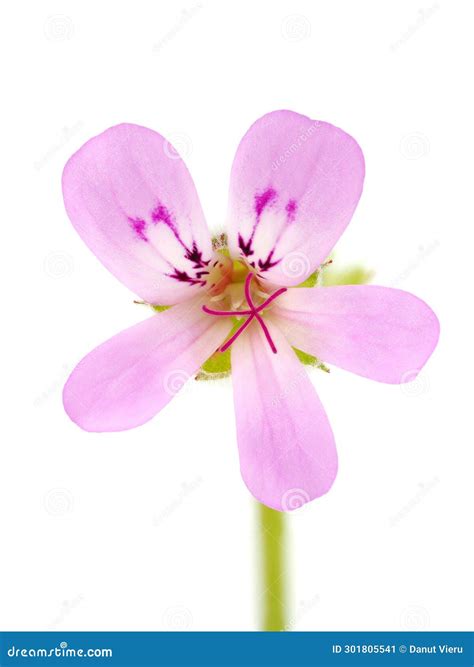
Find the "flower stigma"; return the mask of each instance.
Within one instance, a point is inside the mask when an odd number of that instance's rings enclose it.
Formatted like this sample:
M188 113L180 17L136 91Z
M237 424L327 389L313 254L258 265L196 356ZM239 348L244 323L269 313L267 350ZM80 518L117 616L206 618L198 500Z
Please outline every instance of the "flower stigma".
M282 287L270 295L261 291L256 292L257 296L264 299L259 305L254 302L251 289L252 281L258 286L258 280L254 273L250 271L247 265L240 261L234 262L229 258L219 253L219 258L214 262L208 278L208 294L217 299L220 304L224 301L230 302L231 306L229 310L211 308L204 304L201 309L206 313L213 316L242 318L246 316L239 327L227 341L218 350L224 353L255 319L260 324L272 352L276 354L277 350L261 314L278 296L288 290ZM236 302L236 297L240 297L239 307L245 299L249 308L242 308L232 309L232 304ZM245 275L245 282L242 289L242 281Z

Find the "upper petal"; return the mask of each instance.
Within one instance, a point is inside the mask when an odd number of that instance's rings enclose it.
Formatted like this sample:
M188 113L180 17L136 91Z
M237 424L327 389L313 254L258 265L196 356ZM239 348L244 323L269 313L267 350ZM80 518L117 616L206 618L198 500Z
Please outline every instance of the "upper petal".
M75 367L64 388L63 397L65 409L71 419L84 429L90 431L117 431L132 428L146 422L168 403L186 381L216 349L228 333L230 326L223 318L214 318L202 313L200 299L194 302L181 304L163 312L158 313L111 338L90 353Z
M429 358L437 343L439 335L439 323L436 316L426 303L409 293L401 290L370 285L346 285L339 286L290 289L275 301L271 316L276 318L292 345L319 358L323 361L375 380L390 383L401 383L413 379Z
M193 181L184 163L161 135L149 129L129 124L123 124L111 128L89 141L68 161L63 174L63 192L66 209L74 226L84 241L106 267L129 288L150 303L168 305L190 298L199 288L211 256L211 241Z
M239 145L232 168L229 198L228 223L229 245L234 254L243 256L259 270L260 275L275 284L289 286L301 283L325 260L350 220L361 194L364 176L364 159L360 148L353 138L337 127L290 111L277 111L265 115L253 124Z
M233 387L239 452L242 477L251 492L257 500L277 510L290 510L327 492L336 476L337 468L337 457L333 435L327 417L314 388L293 351L278 328L268 322L271 335L277 349L276 355L272 352L259 325L254 322L234 343L231 349Z

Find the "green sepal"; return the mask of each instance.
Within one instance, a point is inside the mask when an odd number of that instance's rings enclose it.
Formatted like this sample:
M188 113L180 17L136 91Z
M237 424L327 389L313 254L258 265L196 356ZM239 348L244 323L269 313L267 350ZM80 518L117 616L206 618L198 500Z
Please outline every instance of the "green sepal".
M172 307L173 306L163 305L152 305L150 304L153 310L157 312L162 312Z
M219 379L230 376L231 372L231 354L230 348L224 352L216 352L202 365L200 370L196 376L196 380L210 380Z
M320 274L320 270L317 270L311 274L305 281L301 283L294 287L301 288L311 288L315 286L316 286Z
M196 376L196 380L210 380L219 379L230 376L231 372L231 352L230 348L223 352L217 351L202 364L201 368ZM241 325L241 321L234 317L233 318L234 324L227 336L225 340L229 339Z
M293 349L300 362L305 365L316 367L323 371L328 373L330 372L330 368L322 362L316 357L294 347Z
M352 285L365 284L370 282L374 275L374 270L367 269L360 265L354 265L346 268L340 269L335 268L333 263L331 265L324 269L322 277L322 283L324 286L345 285Z

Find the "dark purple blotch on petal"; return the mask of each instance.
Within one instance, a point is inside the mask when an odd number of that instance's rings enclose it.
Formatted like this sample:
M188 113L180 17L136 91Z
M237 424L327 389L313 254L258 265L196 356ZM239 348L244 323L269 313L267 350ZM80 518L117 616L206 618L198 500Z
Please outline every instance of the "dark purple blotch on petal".
M162 222L168 226L179 241L181 242L174 220L172 216L167 207L159 202L153 210L151 214L152 222L155 224Z
M252 244L253 236L254 235L251 236L247 242L245 242L243 238L239 232L238 237L238 245L243 255L247 257L253 254Z
M287 213L287 221L292 223L295 219L297 210L297 204L296 200L292 199L290 199L287 204L285 208L285 209Z
M174 272L170 274L166 274L170 277L181 282L185 282L191 285L195 285L197 284L202 286L206 286L206 281L201 279L197 279L200 277L194 278L189 276L187 272L174 268Z
M273 205L277 198L277 192L273 187L269 187L261 192L257 192L254 196L254 208L256 216L251 235L246 242L240 233L238 235L238 246L243 256L248 257L254 254L253 246L253 242L256 230L260 222L261 215L266 208ZM284 230L281 230L273 247L265 260L261 259L256 260L258 268L262 273L269 270L281 262L281 259L273 260L277 244ZM286 224L290 224L294 222L297 213L298 205L296 199L289 199L285 207L286 217ZM255 269L255 262L250 263Z
M258 219L266 207L273 204L277 197L276 191L271 187L269 187L261 193L256 193L254 197L254 208Z
M206 267L210 264L210 260L204 260L202 256L202 252L198 248L195 241L193 241L192 249L186 248L185 258L192 262L193 262L193 268L197 269L198 268Z
M254 252L252 246L256 230L260 221L260 218L264 210L275 202L277 198L277 192L273 187L269 187L261 192L257 192L254 196L254 201L255 221L253 225L252 232L248 240L246 242L240 233L238 235L238 246L244 256L247 257L252 256Z
M207 266L211 260L203 260L202 253L198 248L194 240L191 249L185 244L180 235L173 216L167 207L160 202L159 201L151 213L152 220L154 224L163 223L171 230L177 240L184 249L185 251L185 258L194 264L193 268L201 268Z
M149 240L145 233L146 228L147 224L146 221L140 218L136 218L128 217L128 220L132 228L138 237L143 241L148 242Z
M267 271L275 266L281 262L281 259L273 260L274 255L276 248L276 244L270 252L265 260L258 259L258 265L259 269L263 272ZM296 215L298 206L296 200L290 199L286 205L285 209L287 217L286 222L288 224L294 222ZM277 244L283 232L280 232L276 242Z
M210 273L207 268L211 260L205 260L194 239L190 248L185 244L180 235L173 214L165 205L158 201L150 215L152 224L157 225L161 223L165 224L170 230L184 251L184 259L192 263L192 268L195 272L194 276L190 275L187 271L179 269L171 265L173 272L166 275L180 282L185 282L191 285L198 285L205 286L206 280L202 278ZM128 217L129 222L136 235L143 241L148 242L149 240L145 232L148 223L143 219L138 217Z
M258 265L259 269L263 272L267 271L277 265L281 260L279 260L273 261L273 257L275 250L275 248L274 247L263 262L260 258L258 261Z

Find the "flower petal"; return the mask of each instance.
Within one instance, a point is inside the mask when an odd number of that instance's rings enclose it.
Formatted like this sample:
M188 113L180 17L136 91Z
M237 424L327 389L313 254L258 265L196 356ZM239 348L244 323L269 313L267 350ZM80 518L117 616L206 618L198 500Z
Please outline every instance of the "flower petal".
M66 383L63 395L64 406L71 419L86 431L117 431L129 429L145 423L170 401L186 381L215 350L225 338L230 328L229 322L223 318L210 317L201 311L201 303L199 299L191 303L180 304L137 324L113 337L88 354L77 366Z
M368 378L388 383L402 383L414 379L435 348L439 337L439 323L436 316L426 303L409 293L401 290L370 285L339 286L291 289L277 299L271 312L271 317L276 319L292 345L319 358L326 363L335 365Z
M272 352L259 325L254 322L234 343L231 349L232 361L232 372L238 443L242 476L250 491L257 500L277 510L290 510L327 492L332 484L337 472L337 456L332 431L326 415L314 388L293 351L278 328L268 322L271 335L277 349L276 355Z
M205 277L212 250L210 236L192 179L184 163L171 146L161 135L149 129L129 124L123 124L111 128L86 143L67 163L63 176L63 192L66 209L75 228L88 246L111 272L130 289L150 303L169 305L188 299L195 294Z
M242 140L237 151L231 173L228 219L229 244L233 254L243 256L256 268L260 275L274 284L288 286L300 284L325 260L350 220L361 194L364 176L364 161L362 153L356 141L342 130L322 121L316 121L290 111L276 111L266 115L254 123Z

